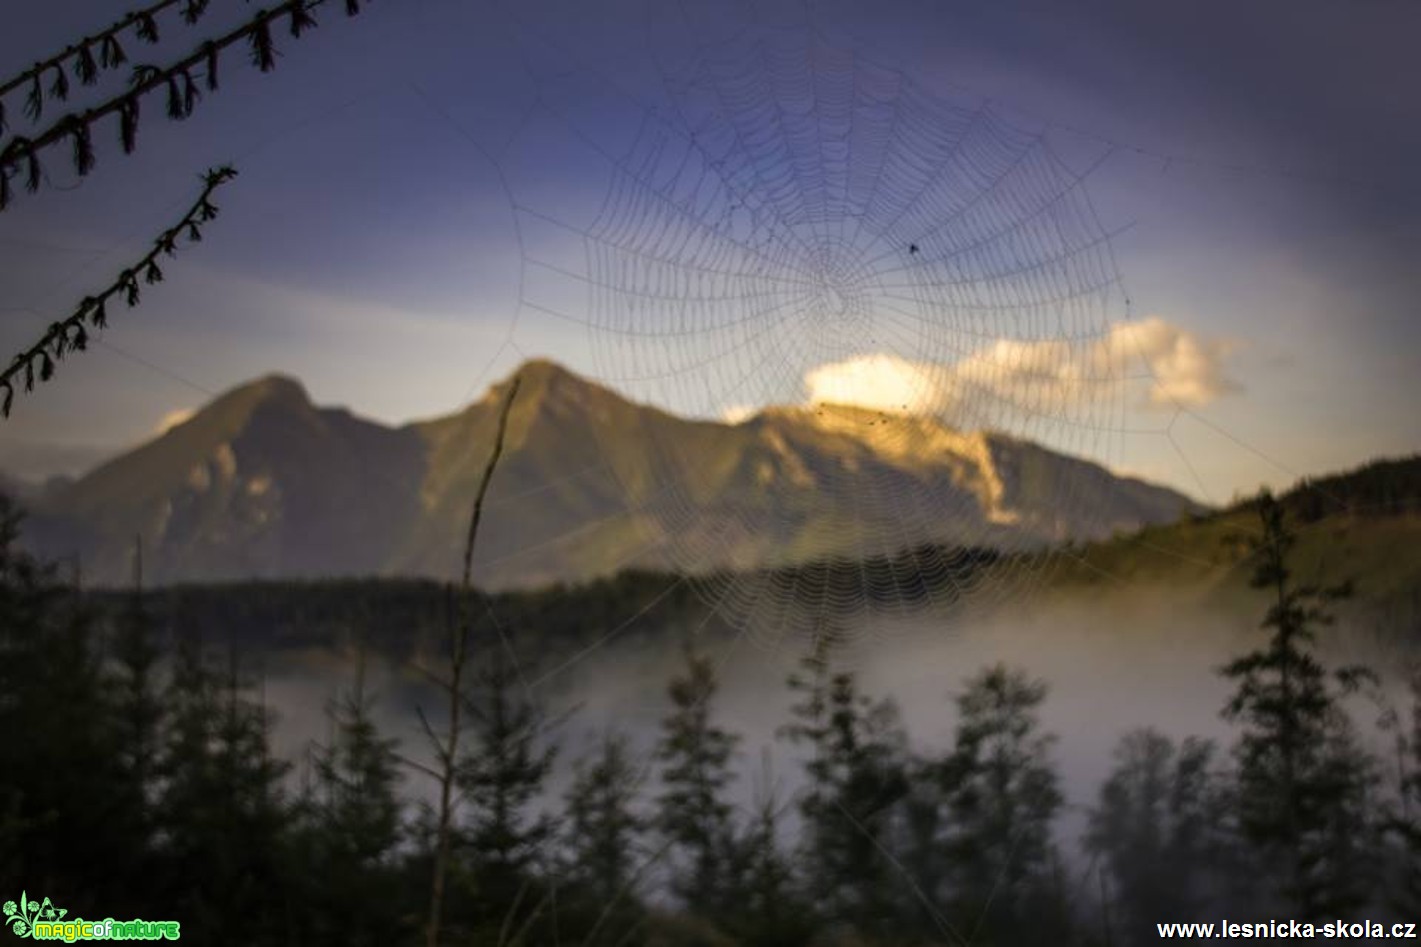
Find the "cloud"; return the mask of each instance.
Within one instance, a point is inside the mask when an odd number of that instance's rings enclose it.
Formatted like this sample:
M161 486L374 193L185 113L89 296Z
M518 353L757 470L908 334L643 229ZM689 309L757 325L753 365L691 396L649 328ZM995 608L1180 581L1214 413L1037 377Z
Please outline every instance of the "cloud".
M913 362L891 354L877 353L857 356L846 360L817 367L809 372L804 379L810 402L854 404L886 411L913 413L926 413L938 410L943 400L939 376L943 367L924 363Z
M1225 361L1233 349L1232 342L1202 337L1154 316L1139 322L1117 324L1102 336L1088 340L997 340L952 363L941 364L908 360L892 354L870 353L817 367L805 374L804 383L810 402L849 403L891 412L943 414L989 400L994 406L1034 413L1058 414L1127 396L1143 408L1199 408L1241 388L1225 371Z
M721 418L725 423L733 425L739 424L751 418L757 413L757 409L751 405L737 404L726 407L721 413Z
M1142 360L1153 379L1147 390L1147 401L1154 407L1202 407L1225 395L1240 392L1243 387L1226 375L1224 363L1237 346L1229 340L1206 339L1175 326L1158 317L1150 317L1138 323L1119 324L1113 327L1106 343L1110 350L1106 361L1128 367L1132 360Z

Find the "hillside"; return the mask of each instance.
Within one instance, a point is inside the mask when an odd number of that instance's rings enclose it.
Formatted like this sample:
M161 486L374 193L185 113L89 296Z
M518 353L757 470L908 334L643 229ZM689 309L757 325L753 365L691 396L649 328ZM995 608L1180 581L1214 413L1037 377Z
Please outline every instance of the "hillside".
M1299 581L1329 584L1354 581L1358 603L1375 612L1400 615L1400 621L1421 620L1421 454L1407 458L1374 461L1355 470L1303 481L1279 497L1297 537L1290 564ZM1080 547L1058 558L1053 580L1059 589L1147 584L1196 587L1219 599L1231 600L1248 595L1248 540L1259 528L1253 500L1247 500L1211 514L1191 516L1175 523L1148 526L1135 533Z

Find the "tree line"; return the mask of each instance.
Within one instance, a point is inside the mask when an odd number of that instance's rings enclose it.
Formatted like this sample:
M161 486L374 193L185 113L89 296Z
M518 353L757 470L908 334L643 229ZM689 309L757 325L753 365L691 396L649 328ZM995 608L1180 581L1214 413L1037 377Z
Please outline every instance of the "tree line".
M1292 537L1284 509L1265 495L1257 502L1261 535L1253 544L1253 582L1266 606L1258 643L1219 669L1233 687L1222 714L1233 726L1230 744L1139 729L1121 735L1112 768L1089 808L1081 854L1058 830L1066 805L1045 715L1049 685L1012 666L992 665L971 676L955 698L955 731L947 749L929 754L914 747L892 699L869 694L827 634L807 651L786 684L793 701L778 736L803 764L803 789L788 798L763 785L748 805L733 790L750 763L740 737L719 723L717 664L688 645L649 759L638 757L625 734L605 731L569 760L559 724L521 682L505 649L481 651L458 685L462 736L447 743L451 804L443 830L436 805L416 802L423 766L377 726L361 665L328 714L327 733L300 762L276 758L271 746L273 719L244 655L204 642L194 629L161 634L139 581L119 607L97 605L56 569L19 550L19 514L0 504L0 900L42 894L74 916L179 920L185 937L204 944L771 945L1139 944L1157 941L1154 924L1179 920L1421 918L1421 684L1412 680L1412 708L1384 720L1389 750L1373 751L1349 708L1377 682L1368 668L1324 666L1313 638L1347 590L1300 584L1287 569ZM561 792L551 784L562 761L571 779ZM430 881L437 875L444 891L431 914Z

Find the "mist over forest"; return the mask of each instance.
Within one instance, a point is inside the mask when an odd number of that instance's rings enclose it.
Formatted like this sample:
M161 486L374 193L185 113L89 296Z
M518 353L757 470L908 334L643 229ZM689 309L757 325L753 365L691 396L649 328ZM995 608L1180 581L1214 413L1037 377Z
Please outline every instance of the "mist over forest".
M1130 729L1150 727L1177 740L1197 736L1226 742L1231 727L1219 716L1230 689L1217 670L1261 634L1247 616L1164 585L1079 597L1027 596L1020 602L872 622L872 627L843 630L848 639L836 652L837 660L857 673L865 694L895 701L916 749L940 753L949 746L957 714L952 700L975 672L999 662L1050 684L1042 714L1043 726L1059 740L1052 752L1071 808L1060 829L1064 849L1073 849L1083 816L1109 772L1118 738ZM711 657L720 678L717 719L743 740L733 803L749 811L764 766L789 798L803 789L802 755L777 735L789 719L793 697L784 682L813 645L811 636L791 635L776 643L728 630L695 636L682 624L657 624L654 619L569 663L556 654L552 670L524 657L553 718L568 717L548 738L555 743L576 748L607 729L625 733L640 759L649 760L669 704L665 691L690 642ZM353 679L357 659L348 646L329 650L275 653L263 661L265 697L276 714L272 745L286 758L299 760L309 743L323 738L327 705ZM1355 615L1320 635L1319 651L1328 665L1356 661L1377 668L1403 667L1415 659L1416 642L1405 634ZM372 653L365 658L382 730L417 744L419 729L414 707L437 705L437 692L401 666ZM1373 750L1387 752L1391 747L1373 725L1385 712L1378 695L1395 707L1406 706L1406 680L1395 676L1379 693L1348 703ZM570 764L566 749L551 782L560 785Z

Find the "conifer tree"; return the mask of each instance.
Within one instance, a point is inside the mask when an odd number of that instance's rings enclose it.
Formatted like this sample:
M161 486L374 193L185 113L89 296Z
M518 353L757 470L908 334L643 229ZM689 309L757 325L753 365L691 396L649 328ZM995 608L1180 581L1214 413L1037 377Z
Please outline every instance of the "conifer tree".
M951 866L949 893L954 923L991 943L1032 943L1054 925L1059 937L1064 924L1051 914L1059 909L1054 872L1057 862L1050 828L1063 803L1058 777L1048 753L1055 737L1041 733L1038 712L1047 694L1047 684L1001 664L986 668L968 681L967 689L957 698L959 716L953 749L940 770L948 817L947 852Z
M492 648L465 701L470 737L457 774L458 787L467 813L461 830L461 858L473 900L470 920L476 929L520 930L544 914L548 907L542 889L546 879L540 876L555 826L549 815L535 808L552 766L556 748L546 744L546 718L541 706L521 689L513 664L502 648Z
M1368 813L1372 764L1360 747L1341 701L1374 676L1364 668L1349 665L1330 674L1315 654L1315 631L1332 623L1329 606L1351 594L1349 585L1326 588L1295 583L1286 561L1294 542L1281 507L1266 491L1257 502L1263 533L1251 543L1255 564L1251 585L1272 597L1261 627L1271 633L1266 644L1230 662L1220 672L1237 686L1223 713L1242 728L1236 744L1238 817L1241 833L1257 855L1262 869L1277 878L1277 894L1299 917L1310 920L1356 909L1365 901L1375 849L1374 824Z
M644 778L632 762L626 739L620 734L604 734L593 754L574 763L574 779L565 796L565 828L563 834L566 857L564 876L570 890L560 897L573 903L573 925L586 931L581 944L625 943L630 931L640 924L644 913L637 888L642 836L648 827L648 819L637 810L637 797Z
M365 659L363 651L357 657L354 685L330 708L331 736L329 743L316 749L313 764L314 784L307 803L311 870L315 873L317 900L311 907L321 923L314 939L325 942L374 947L396 941L402 933L401 919L391 904L397 848L403 837L398 791L400 779L394 739L381 736L372 718L373 699L365 687Z
M164 900L184 918L184 929L203 942L278 943L283 937L282 928L292 911L287 861L289 813L280 784L288 766L272 757L269 745L271 721L265 707L251 699L234 652L224 674L214 670L193 636L184 636L177 647L175 669L164 699L171 716L162 764L158 830Z
M808 866L809 886L828 921L871 935L891 930L898 925L898 888L892 881L896 869L887 853L895 807L907 795L906 740L892 701L874 701L861 693L854 673L832 667L830 642L823 636L801 663L801 672L790 676L789 688L802 696L792 709L795 720L781 732L790 742L806 745L811 755L806 765L809 784L799 804L805 831L804 863Z
M59 904L62 896L74 904L122 896L130 890L132 879L122 870L131 841L126 801L111 790L122 783L123 771L113 717L114 697L92 611L76 587L60 580L53 568L18 549L20 516L7 499L0 497L0 734L0 821L6 837L0 864L11 871L0 882L42 889ZM80 850L92 853L87 857L74 857Z
M162 655L146 600L143 582L141 542L136 540L134 547L133 581L126 602L118 616L112 647L115 669L117 725L119 729L119 744L126 780L116 791L129 793L128 803L135 817L135 843L146 848L151 842L151 796L156 784L164 718L163 706L159 698L158 663Z
M718 685L711 659L686 646L684 671L672 680L667 690L673 709L662 721L662 734L655 754L660 766L661 792L657 800L656 826L667 846L672 892L688 911L708 920L719 920L734 887L733 868L734 825L727 791L734 777L730 764L739 738L713 723L712 704Z
M732 871L737 887L733 900L737 906L734 914L725 920L725 927L742 947L795 947L809 943L816 932L814 913L780 841L782 806L772 788L766 788L758 800L751 820L741 833L734 847L735 866Z
M943 761L912 755L905 765L907 791L899 807L899 813L891 828L889 846L896 856L901 873L899 889L900 910L908 930L920 932L927 936L942 936L945 929L950 939L952 932L942 909L949 879L950 860L948 856L946 838L949 821L946 811L946 798L942 781Z
M1163 919L1184 921L1199 917L1213 904L1214 878L1221 873L1223 856L1217 827L1224 821L1223 800L1211 772L1215 748L1211 742L1191 737L1179 744L1153 729L1143 728L1124 734L1115 750L1116 765L1101 789L1096 807L1091 812L1085 848L1100 860L1113 894L1110 912L1130 943L1158 936L1153 925Z

